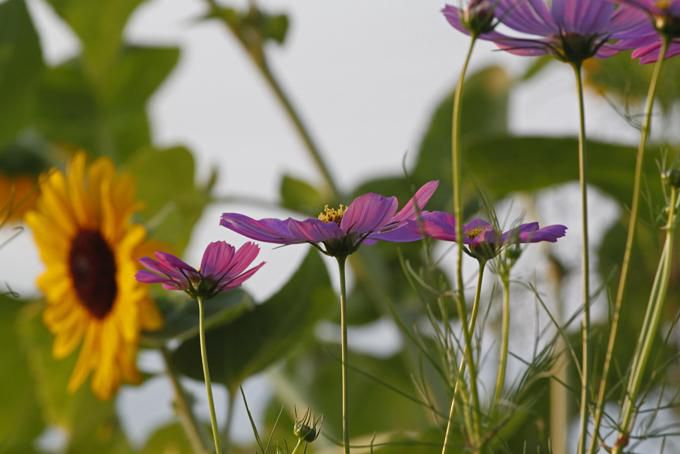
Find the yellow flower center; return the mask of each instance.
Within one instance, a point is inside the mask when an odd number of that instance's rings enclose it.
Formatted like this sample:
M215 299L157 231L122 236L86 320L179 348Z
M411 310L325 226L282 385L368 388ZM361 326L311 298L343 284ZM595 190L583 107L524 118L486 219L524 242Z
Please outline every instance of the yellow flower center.
M325 204L324 210L318 215L318 219L325 223L329 223L334 222L340 224L341 221L344 214L347 210L347 206L341 204L336 208L332 208Z
M657 0L657 2L656 3L658 8L665 10L670 8L671 1L669 0Z
M471 239L473 239L480 235L485 229L484 229L480 227L472 229L471 229L466 232L465 231L465 235L469 237Z

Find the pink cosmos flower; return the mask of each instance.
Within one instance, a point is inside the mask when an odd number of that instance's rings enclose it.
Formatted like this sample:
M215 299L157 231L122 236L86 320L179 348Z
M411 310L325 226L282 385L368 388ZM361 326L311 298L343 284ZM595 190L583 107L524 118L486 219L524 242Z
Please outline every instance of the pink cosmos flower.
M505 246L524 243L533 243L545 241L550 242L555 242L566 234L567 227L563 225L551 225L541 228L537 222L523 224L505 232L498 230L490 223L481 219L474 219L463 226L463 243L467 246L466 251L470 256L482 260L488 260L497 256ZM423 227L427 235L433 238L446 241L456 242L455 226L454 217L449 213L439 212L429 212L424 215Z
M622 34L631 30L641 21L641 17L628 9L618 8L608 0L553 0L549 6L544 0L486 0L485 15L493 14L496 21L525 36L518 37L510 36L490 30L477 34L479 38L492 41L500 48L516 55L529 56L551 55L562 61L577 64L593 56L608 57L617 52L619 48L607 45L609 40L618 38ZM471 33L469 28L462 19L466 10L447 5L443 10L444 15L452 26L465 33Z
M260 249L255 243L247 242L237 250L225 241L211 242L205 250L202 259L200 269L197 270L171 254L160 252L155 252L156 260L146 257L139 260L148 270L141 270L136 273L136 279L143 283L161 283L166 290L179 290L187 292L192 298L200 297L208 299L221 292L238 287L258 271L266 262L262 262L253 268L245 270L256 258Z
M307 243L314 245L325 254L336 257L345 257L356 251L361 244L371 244L380 240L391 242L410 242L420 240L423 236L417 227L418 213L431 197L438 185L438 181L430 181L421 187L402 209L397 212L398 204L396 197L388 197L373 193L363 194L352 201L347 207L341 205L337 208L326 207L318 217L301 220L268 218L257 220L238 213L223 213L221 220L221 225L254 240L285 245Z
M621 9L639 13L643 19L637 27L620 36L616 47L623 49L634 49L632 56L639 59L642 64L652 63L658 60L663 39L669 39L669 46L664 58L668 58L680 54L680 0L615 0L621 5Z

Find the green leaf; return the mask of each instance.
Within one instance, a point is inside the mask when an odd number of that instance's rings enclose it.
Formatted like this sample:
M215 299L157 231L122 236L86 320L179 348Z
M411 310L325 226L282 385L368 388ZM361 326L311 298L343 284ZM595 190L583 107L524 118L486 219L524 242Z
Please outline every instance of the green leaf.
M33 445L36 437L42 432L45 427L37 398L34 391L35 385L24 349L17 342L17 317L21 309L26 303L0 295L0 343L3 347L0 351L0 362L5 373L0 374L0 400L3 410L0 414L0 452L12 452L31 453L36 451Z
M468 179L494 200L518 191L534 191L576 180L578 179L578 142L573 138L525 137L510 137L506 136L477 141L465 147L463 158L467 169ZM623 204L630 204L632 180L635 160L635 150L630 147L594 141L589 141L587 146L589 177L589 183L596 186ZM659 172L655 162L660 156L658 149L649 149L644 168L644 178L654 194L659 194Z
M80 39L83 49L83 56L84 66L89 77L97 86L104 85L110 72L115 70L118 56L123 44L123 32L130 15L144 0L93 1L85 0L48 0L57 13L66 21Z
M18 322L19 337L28 354L28 358L34 381L37 385L36 396L41 406L45 420L51 425L58 426L66 432L68 439L67 453L88 452L122 453L129 452L129 447L120 428L113 401L101 401L91 393L89 380L74 393L69 393L67 389L68 381L75 365L77 357L75 353L63 360L55 360L52 355L52 347L53 337L42 323L41 316L42 305L34 302L22 309Z
M512 85L511 77L499 66L490 66L468 77L465 83L462 106L461 137L464 145L478 138L491 137L495 135L505 135L508 131L508 110L509 96ZM436 193L433 201L435 205L444 205L449 198L447 188L451 187L451 139L453 94L449 94L437 107L419 149L417 162L412 175L417 181L440 180L442 189Z
M319 190L309 183L303 180L288 175L284 175L280 183L281 205L285 208L310 215L317 215L322 209L326 198L321 194Z
M229 390L234 390L247 378L267 368L293 352L311 332L317 322L335 310L337 306L337 300L331 288L329 279L323 262L316 251L310 251L299 268L284 287L268 300L241 316L208 332L206 338L211 375L215 381L225 384ZM199 380L203 379L198 338L193 338L183 343L173 354L173 360L180 372Z
M136 177L137 195L145 204L142 215L154 239L174 246L176 252L183 251L189 240L194 227L210 200L209 194L195 183L195 166L193 157L190 151L182 147L175 147L162 150L147 149L134 156L128 164L127 169Z
M160 330L144 333L141 339L141 345L151 348L159 348L171 340L177 340L184 341L197 335L199 331L198 307L193 300L184 300L180 303L164 299L157 299L156 304L164 317L164 325ZM207 302L205 309L205 323L208 330L229 322L239 316L245 311L252 308L254 304L252 298L245 291L238 289L233 291L219 294Z
M178 60L179 51L175 48L129 47L120 52L116 66L106 73L106 79L96 86L83 70L82 61L75 59L45 71L38 93L39 101L36 108L35 126L49 140L56 143L64 143L85 149L92 153L111 156L121 163L139 149L151 143L150 128L146 110L148 99L173 69Z
M2 108L0 112L0 145L12 140L19 130L26 126L34 105L36 86L44 67L39 38L24 1L20 0L8 0L0 5L0 98L2 102Z

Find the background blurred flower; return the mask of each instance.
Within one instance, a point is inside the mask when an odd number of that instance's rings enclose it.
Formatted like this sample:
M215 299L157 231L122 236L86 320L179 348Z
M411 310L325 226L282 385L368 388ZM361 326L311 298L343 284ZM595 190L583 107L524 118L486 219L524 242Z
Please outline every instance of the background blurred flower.
M197 270L171 254L160 252L155 253L157 260L146 257L139 260L149 270L141 270L137 272L136 277L139 282L148 283L161 283L165 289L186 291L193 299L199 297L208 299L223 291L235 288L239 286L257 272L266 262L262 262L253 268L246 269L258 255L260 249L256 244L249 242L244 244L237 250L231 245L223 241L211 242L205 250L202 259L200 269Z
M396 197L387 197L373 193L363 194L352 201L348 207L341 205L336 209L326 206L323 212L316 218L310 218L300 221L289 218L284 220L268 218L257 220L238 213L223 213L221 221L222 226L255 240L279 244L290 244L309 243L319 247L327 256L342 257L351 254L363 243L370 243L380 240L392 242L411 242L421 238L416 223L418 212L428 202L438 185L438 181L430 181L422 186L401 210L397 212L398 202ZM324 244L324 249L320 248L317 243Z
M133 382L139 379L135 362L140 329L155 329L161 325L160 316L147 294L147 290L134 279L138 258L145 246L146 229L131 222L131 218L138 205L134 197L133 179L126 175L117 174L110 159L100 158L87 167L85 153L78 153L68 165L66 173L55 170L45 175L40 184L40 196L35 210L27 214L26 221L31 229L45 268L36 283L48 300L43 319L55 338L52 351L55 357L62 358L72 353L82 341L79 357L69 383L69 390L75 391L93 371L92 390L101 399L110 398L122 382Z
M0 173L0 226L5 222L9 222L22 219L26 212L34 208L37 196L37 184L34 177L29 175L9 175Z

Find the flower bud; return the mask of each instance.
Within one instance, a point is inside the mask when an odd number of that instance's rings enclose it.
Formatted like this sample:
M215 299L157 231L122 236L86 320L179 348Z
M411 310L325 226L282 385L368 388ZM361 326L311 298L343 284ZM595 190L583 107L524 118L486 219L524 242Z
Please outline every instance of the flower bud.
M465 26L475 35L480 35L493 31L497 24L494 13L495 7L491 0L470 0L468 7L464 10L462 20Z
M672 186L676 188L680 188L680 169L673 169L666 171L663 176L665 181Z
M323 417L313 418L310 410L308 408L301 420L297 418L297 413L295 414L296 420L293 429L294 434L298 439L307 443L310 443L316 440L320 434L320 429Z

